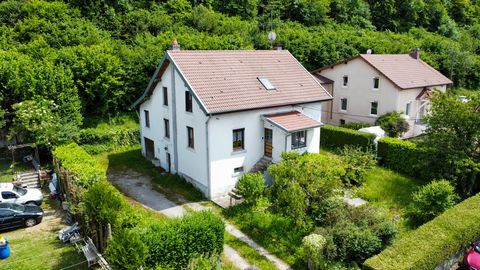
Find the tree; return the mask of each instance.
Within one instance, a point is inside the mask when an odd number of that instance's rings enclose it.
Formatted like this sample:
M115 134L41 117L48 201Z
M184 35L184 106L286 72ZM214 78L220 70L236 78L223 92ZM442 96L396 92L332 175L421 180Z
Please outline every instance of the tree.
M367 0L370 6L370 10L372 15L372 22L375 27L379 30L387 30L396 31L398 26L396 4L396 0Z
M266 188L264 176L258 172L256 173L249 173L243 174L237 184L237 188L239 192L245 199L247 203L255 203L258 198L262 196Z
M389 112L379 117L376 121L376 125L379 125L386 132L388 136L393 137L398 137L408 130L409 126L408 122L405 119L399 112Z
M452 182L462 196L468 196L474 194L480 190L480 94L476 93L469 96L467 102L463 102L454 95L450 95L442 93L436 93L433 99L430 115L426 117L427 130L426 131L427 135L424 144L434 150L435 155L429 155L429 169L433 179L445 179Z

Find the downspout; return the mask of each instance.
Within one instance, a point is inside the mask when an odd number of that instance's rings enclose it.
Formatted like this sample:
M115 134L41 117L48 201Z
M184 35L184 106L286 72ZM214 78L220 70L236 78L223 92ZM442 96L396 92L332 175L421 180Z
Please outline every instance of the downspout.
M210 174L210 164L209 145L209 129L208 125L211 118L212 117L210 113L205 123L206 137L206 159L207 165L206 163L207 173L207 193L210 200L212 197L211 179Z
M176 103L176 94L177 92L175 80L175 69L173 65L172 67L172 114L173 132L174 136L173 140L174 156L174 166L177 174L179 173L178 162L178 152L177 148L178 140L177 127L176 108L177 110Z

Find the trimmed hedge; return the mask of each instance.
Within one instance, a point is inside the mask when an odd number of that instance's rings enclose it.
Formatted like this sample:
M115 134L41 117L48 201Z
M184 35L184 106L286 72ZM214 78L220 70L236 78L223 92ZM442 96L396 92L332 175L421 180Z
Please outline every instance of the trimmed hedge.
M148 251L148 256L145 262L147 267L154 267L158 266L166 268L179 269L186 267L191 260L199 255L209 256L223 253L223 247L225 226L221 218L210 211L204 211L188 214L181 219L174 219L153 223L144 228L139 231L140 238L147 247Z
M433 154L428 149L419 147L414 142L387 137L379 140L377 146L377 155L382 158L382 164L386 167L404 174L424 179L428 179L427 173L428 173L426 160L428 160L427 156Z
M480 193L458 204L431 221L423 225L416 230L411 232L407 235L379 254L365 261L364 265L369 269L387 270L416 269L414 270L432 269L469 244L480 235L480 228L478 225L480 222Z
M365 150L371 150L374 146L374 140L376 136L374 134L352 130L352 129L328 125L324 125L321 129L320 143L322 147L331 148L341 148L346 145L351 145L360 147Z
M70 143L70 144L59 146L53 151L53 156L60 162L62 166L73 174L73 180L74 184L78 186L83 188L87 188L93 184L103 179L106 179L106 173L94 158L90 155L81 147L75 143Z

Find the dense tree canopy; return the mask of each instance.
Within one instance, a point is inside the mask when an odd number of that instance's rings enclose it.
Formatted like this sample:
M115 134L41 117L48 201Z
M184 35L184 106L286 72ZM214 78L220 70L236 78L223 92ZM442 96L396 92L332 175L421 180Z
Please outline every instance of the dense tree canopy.
M386 1L368 0L193 0L131 1L127 0L75 1L10 0L0 2L0 119L5 118L7 130L12 124L15 116L13 106L21 101L42 99L51 100L58 106L58 113L64 118L71 119L79 126L83 117L102 116L126 110L145 88L153 71L175 36L184 49L270 49L272 44L267 38L268 31L274 30L277 34L277 40L309 69L318 68L372 49L374 53L407 53L413 46L422 48L422 59L454 80L456 87L480 88L480 0L390 0Z

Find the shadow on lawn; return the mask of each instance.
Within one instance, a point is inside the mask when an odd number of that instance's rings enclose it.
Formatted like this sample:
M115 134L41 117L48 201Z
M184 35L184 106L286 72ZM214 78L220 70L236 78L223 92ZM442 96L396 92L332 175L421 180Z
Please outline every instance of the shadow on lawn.
M177 174L168 174L163 169L156 167L141 154L140 148L134 148L125 151L109 154L107 158L108 159L107 174L120 171L132 170L150 177L155 185L155 187L159 189L159 191L168 195L180 197L186 201L190 201L194 202L203 200L204 198L203 194L191 184Z

